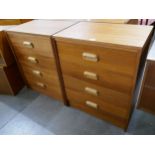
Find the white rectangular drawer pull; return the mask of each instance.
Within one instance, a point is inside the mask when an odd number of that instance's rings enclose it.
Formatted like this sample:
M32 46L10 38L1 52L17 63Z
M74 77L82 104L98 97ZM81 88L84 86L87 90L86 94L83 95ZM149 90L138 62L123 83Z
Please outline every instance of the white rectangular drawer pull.
M23 41L23 45L28 48L34 48L34 46L32 42L27 41Z
M42 73L40 71L36 70L32 70L32 72L33 74L38 76L42 76Z
M35 57L31 57L31 56L27 58L30 62L34 63L38 63L38 61Z
M90 107L96 109L98 108L98 105L95 103L90 101L86 101L85 104Z
M98 96L99 92L95 89L89 87L85 87L85 89L84 89L86 93L96 96Z
M84 76L85 77L89 79L98 80L98 78L97 74L92 72L86 71L85 70L83 74Z
M82 55L83 59L89 61L97 62L98 60L98 56L94 54L85 52L83 52Z

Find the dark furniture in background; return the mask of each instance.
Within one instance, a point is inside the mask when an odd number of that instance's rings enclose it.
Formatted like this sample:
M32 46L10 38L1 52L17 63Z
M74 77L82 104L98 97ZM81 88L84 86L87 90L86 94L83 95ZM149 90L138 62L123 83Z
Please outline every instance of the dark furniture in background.
M20 89L24 86L24 83L21 77L20 73L18 69L11 49L9 43L7 39L6 32L3 30L6 30L12 27L13 26L0 26L0 94L9 94L13 95L17 94Z
M150 112L154 114L155 114L155 36L154 34L152 45L150 48L147 58L145 66L145 68L141 90L139 98L138 108L148 112Z

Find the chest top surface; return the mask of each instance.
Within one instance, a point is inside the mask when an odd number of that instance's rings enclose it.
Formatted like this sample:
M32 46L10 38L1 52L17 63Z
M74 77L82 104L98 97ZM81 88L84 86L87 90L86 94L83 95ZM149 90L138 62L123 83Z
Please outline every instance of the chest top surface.
M142 48L144 45L151 32L153 27L151 26L133 25L123 24L119 24L99 23L94 23L84 22L80 22L76 24L54 35L55 38L58 39L72 39L85 41L90 42L94 42L98 43L115 45L126 46Z
M62 20L32 20L32 21L19 25L11 29L9 29L9 31L14 32L26 33L31 34L43 35L50 36L62 30L63 29L64 29L76 23L77 21L72 20L68 21Z

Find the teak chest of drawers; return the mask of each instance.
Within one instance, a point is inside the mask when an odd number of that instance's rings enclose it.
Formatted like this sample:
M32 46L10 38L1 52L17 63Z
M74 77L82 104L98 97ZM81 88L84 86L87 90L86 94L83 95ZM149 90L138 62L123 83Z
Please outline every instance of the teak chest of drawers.
M153 40L154 40L148 54L145 66L145 69L142 83L139 99L138 108L141 109L142 109L153 114L155 114L155 33L154 36Z
M81 22L73 26L54 35L56 41L57 49L60 61L64 81L65 89L67 96L68 101L71 106L75 107L101 118L109 121L122 128L127 128L133 105L132 100L133 95L137 77L138 69L142 53L147 52L145 47L149 42L152 33L152 27L145 26L114 24Z
M0 94L11 94L13 95L17 93L24 85L24 84L19 72L13 55L7 39L5 30L6 30L12 27L13 26L0 26Z
M57 54L54 51L54 49L52 35L74 24L76 22L72 21L62 21L54 20L56 21L48 20L33 20L33 21L20 25L14 28L7 31L9 39L12 45L15 56L19 66L20 70L27 85L29 87L37 91L53 97L53 98L64 101L65 103L65 99L64 95L61 81L62 81L60 73L60 70L57 58Z

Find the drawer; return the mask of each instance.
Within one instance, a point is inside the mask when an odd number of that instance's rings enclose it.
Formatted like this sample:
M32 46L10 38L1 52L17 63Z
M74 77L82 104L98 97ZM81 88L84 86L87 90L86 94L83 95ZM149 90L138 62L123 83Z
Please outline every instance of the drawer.
M53 58L42 56L40 56L35 54L31 54L25 53L27 54L16 53L17 61L23 66L25 65L31 67L31 68L35 67L45 69L43 68L51 70L56 70L56 66L55 59Z
M47 82L39 81L40 80L36 81L32 80L33 81L29 81L28 86L30 88L36 91L52 97L53 98L63 101L62 93L59 87L55 86L54 85Z
M27 34L20 33L8 32L9 37L11 41L15 52L18 52L23 54L28 52L29 53L33 53L44 56L53 57L53 50L51 45L51 41L50 37L37 35Z
M60 87L60 85L57 72L55 70L41 69L35 67L31 68L28 66L25 65L21 67L22 69L23 74L25 78L28 83L31 81L40 81L47 82L51 85L55 86Z
M92 83L100 86L108 88L121 92L128 94L132 94L133 88L133 78L130 76L122 75L118 73L112 72L107 70L103 70L102 72L97 69L93 69L90 67L81 66L81 64L80 63L76 64L70 63L72 62L61 61L61 66L63 74L68 75L72 77L77 78L86 82Z
M69 90L71 89L66 89L67 94L70 105L74 107L75 106L84 107L93 111L97 113L101 113L102 114L106 113L114 117L127 120L129 116L129 113L130 109L121 108L110 104L101 100L97 100L94 98L89 98L91 97L87 98L89 97L83 93L77 91Z
M84 94L89 98L95 99L96 101L100 101L107 102L109 105L118 107L128 109L130 107L131 97L131 96L126 94L115 91L111 89L109 89L99 86L86 82L83 81L69 76L64 75L63 78L64 78L65 88L68 89L79 92L79 93Z
M92 46L87 45L83 45L74 43L70 43L60 42L58 40L57 44L59 53L60 61L61 62L69 62L74 65L75 64L80 64L81 67L90 68L95 71L100 72L107 70L124 75L127 75L133 77L131 78L135 77L136 72L137 68L137 60L138 52L132 51L123 50L117 49L106 48L92 45Z

